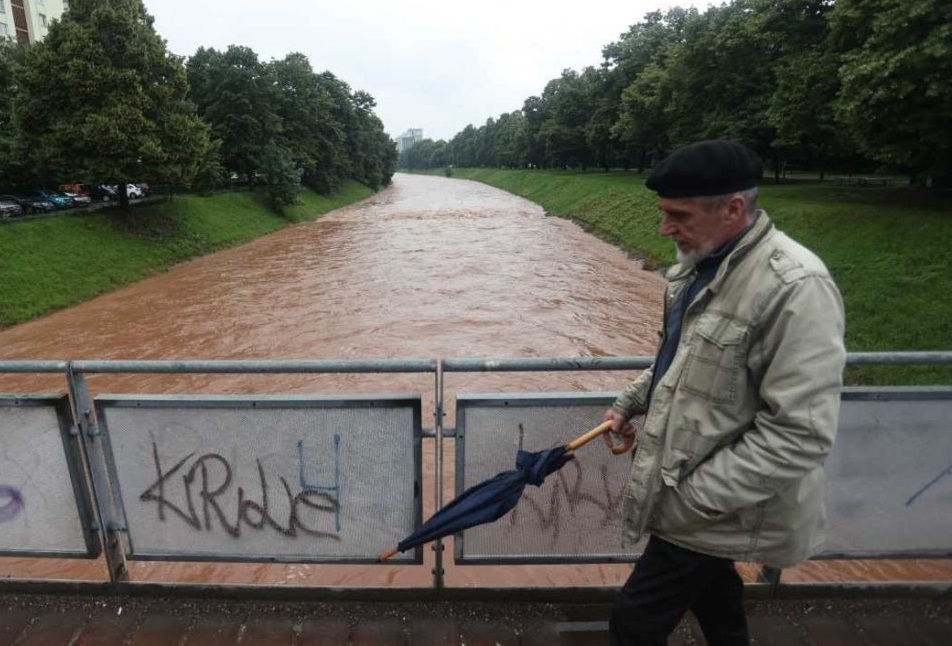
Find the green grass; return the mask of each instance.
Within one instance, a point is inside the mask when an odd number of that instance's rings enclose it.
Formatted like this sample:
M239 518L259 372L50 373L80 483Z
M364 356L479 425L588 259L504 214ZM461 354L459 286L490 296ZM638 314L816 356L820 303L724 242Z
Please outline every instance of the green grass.
M5 223L0 229L0 326L8 326L81 302L99 294L163 271L184 260L252 240L294 222L305 221L372 195L372 190L356 182L349 182L335 195L327 198L306 190L301 196L302 204L287 209L283 216L271 212L255 194L247 191L223 193L207 197L176 195L171 201L135 206L125 215L111 208L88 214L70 214L57 217Z
M762 185L761 203L778 227L816 252L828 265L843 294L847 316L847 346L850 351L952 350L952 272L949 268L949 251L952 247L952 201L902 189L846 188L830 184ZM659 219L655 196L643 186L644 177L628 172L515 171L476 169L454 169L454 177L478 180L525 197L543 206L549 214L571 218L597 235L646 260L647 267L665 266L674 261L673 244L656 233ZM952 383L952 367L871 367L849 370L849 383Z

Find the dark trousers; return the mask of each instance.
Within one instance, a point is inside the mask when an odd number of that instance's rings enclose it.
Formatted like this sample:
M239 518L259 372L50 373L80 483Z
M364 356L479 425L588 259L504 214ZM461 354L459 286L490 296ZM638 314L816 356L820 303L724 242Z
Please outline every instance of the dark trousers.
M749 645L748 631L743 601L743 583L731 560L700 554L651 536L632 574L622 588L613 610L609 626L612 646L644 646L665 645L669 634L674 630L686 611L692 610L710 646Z

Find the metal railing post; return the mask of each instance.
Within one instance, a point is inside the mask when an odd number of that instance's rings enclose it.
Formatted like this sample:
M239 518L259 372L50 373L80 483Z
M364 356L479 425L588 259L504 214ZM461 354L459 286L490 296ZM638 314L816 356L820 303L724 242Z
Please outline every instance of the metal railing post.
M74 371L73 362L68 362L66 373L74 422L78 431L85 461L88 466L95 511L97 516L109 573L110 581L113 585L130 579L125 559L126 547L124 536L126 529L125 521L114 500L108 470L104 437L95 418L92 401L83 373Z
M770 590L769 596L774 598L778 587L780 584L783 569L764 565L758 573L757 578L757 583L765 583L769 584Z
M442 360L438 359L435 374L435 402L434 413L435 445L434 449L435 471L435 511L439 511L443 504L443 434L444 402ZM433 549L435 553L435 564L432 572L433 576L434 587L438 592L444 589L444 576L443 561L444 547L442 539L437 539L433 544Z

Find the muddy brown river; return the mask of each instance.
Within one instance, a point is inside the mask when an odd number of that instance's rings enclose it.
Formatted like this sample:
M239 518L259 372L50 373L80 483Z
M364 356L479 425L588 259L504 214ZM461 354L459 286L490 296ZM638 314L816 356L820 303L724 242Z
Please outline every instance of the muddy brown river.
M331 213L315 221L294 225L245 245L184 263L169 271L69 309L0 332L0 359L302 359L602 356L652 354L661 315L662 279L616 248L592 236L570 221L547 216L538 205L494 188L464 180L397 174L391 187L363 202ZM432 375L101 375L88 378L94 393L278 393L399 392L424 393L424 426L432 426L433 394ZM426 550L427 566L331 566L323 565L131 563L133 580L363 586L430 585L431 550ZM453 567L451 555L446 561L446 585L617 585L631 572L626 565L500 566ZM446 402L458 392L604 391L623 388L631 373L561 373L447 374ZM865 578L950 578L929 561L903 561L900 566L870 562L810 563L785 575L788 580L861 580ZM0 575L85 579L105 577L102 561L10 559L0 559ZM0 375L0 392L64 391L62 378L45 375ZM432 482L435 458L431 440L424 445L424 482ZM433 492L424 491L424 516L433 512ZM445 465L453 465L452 441L446 441ZM452 478L445 478L445 500L452 498ZM451 407L446 424L453 425Z

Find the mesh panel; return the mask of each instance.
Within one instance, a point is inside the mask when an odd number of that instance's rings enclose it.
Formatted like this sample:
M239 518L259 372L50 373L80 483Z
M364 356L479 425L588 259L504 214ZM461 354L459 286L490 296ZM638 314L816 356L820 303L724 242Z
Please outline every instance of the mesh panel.
M915 394L907 390L877 389L873 396L862 390L843 394L836 445L826 463L828 532L824 555L905 555L948 554L952 549L952 516L935 511L952 507L952 438L947 421L952 417L952 399L948 390ZM564 556L569 560L600 560L618 555L621 492L628 473L629 459L612 456L598 440L577 451L576 460L548 478L539 489L529 485L515 510L494 523L465 531L458 560L532 562ZM538 450L564 443L598 423L611 397L592 405L566 398L535 406L503 395L459 403L460 428L465 431L463 487L469 487L504 470L513 469L517 449Z
M191 407L178 400L142 408L103 406L99 410L109 432L132 548L132 556L181 555L315 561L367 560L390 548L412 530L419 515L418 472L419 399L402 402L309 406L307 401L292 405L263 401L253 409L246 404ZM413 559L412 553L394 560Z
M934 395L910 400L907 393L888 394L879 392L876 400L853 399L845 392L842 400L838 436L832 453L825 464L828 478L827 506L830 535L824 548L827 553L835 553L952 551L952 472L952 433L948 423L952 416L952 398L939 399Z
M577 450L574 460L552 475L539 487L528 485L514 510L496 522L465 530L458 561L475 560L530 562L562 557L572 561L597 561L612 558L630 558L620 551L621 526L620 521L621 500L630 462L629 456L613 456L599 438ZM498 399L482 398L477 401L459 400L458 424L465 434L462 484L467 488L506 470L514 469L517 450L537 451L566 443L597 425L614 397L565 397L541 403L533 399L522 401L507 395Z
M60 422L51 400L43 403L20 399L21 406L0 405L0 553L37 552L86 555L87 549L65 453Z

